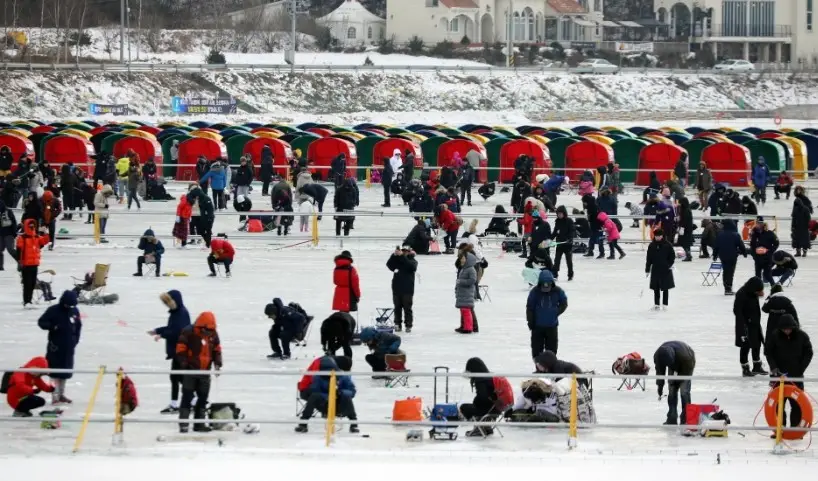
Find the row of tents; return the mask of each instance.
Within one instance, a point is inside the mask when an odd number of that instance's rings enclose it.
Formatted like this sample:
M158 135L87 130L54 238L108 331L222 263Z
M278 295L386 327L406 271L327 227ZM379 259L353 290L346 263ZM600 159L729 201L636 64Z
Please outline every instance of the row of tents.
M57 165L70 162L91 167L96 153L106 151L119 158L132 149L144 160L152 156L158 164L181 164L163 166L163 175L186 181L194 177L194 165L200 155L209 159L224 158L235 165L244 154L249 154L258 168L262 147L272 148L277 172L283 176L296 149L316 166L327 167L338 154L345 154L350 175L365 176L365 170L354 167L379 167L396 149L413 153L418 168L425 164L441 167L451 164L456 153L464 158L473 149L481 159L478 180L508 182L512 179L514 162L522 154L535 159L535 174L564 170L574 180L585 171L616 161L622 170L622 181L647 186L650 171L656 171L662 181L670 178L677 161L687 155L692 173L704 161L710 169L734 172L714 172L714 180L736 186L748 185L752 163L763 156L772 171L796 171L795 179L806 179L805 171L818 168L818 128L768 130L750 127L744 129L691 127L631 128L578 126L570 128L525 125L510 127L469 124L458 126L415 124L401 127L364 123L350 127L311 123L292 125L250 122L239 125L198 121L188 123L168 122L156 125L135 121L129 121L102 125L92 120L44 123L30 119L0 124L0 146L8 146L16 158L25 155ZM171 162L171 147L178 141L178 161ZM325 176L327 169L316 169Z

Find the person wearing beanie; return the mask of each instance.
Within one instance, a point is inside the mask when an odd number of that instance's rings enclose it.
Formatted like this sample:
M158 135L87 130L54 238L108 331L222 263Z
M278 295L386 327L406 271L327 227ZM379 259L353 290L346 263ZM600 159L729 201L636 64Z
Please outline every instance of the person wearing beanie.
M353 261L351 253L345 250L342 253L334 258L335 267L333 273L333 282L335 286L332 304L332 309L336 311L345 312L354 312L358 310L358 305L361 295L359 280L357 269L353 265Z
M290 346L291 342L299 336L307 322L306 317L296 310L288 306L285 306L280 298L274 298L272 303L266 305L265 310L265 315L272 320L274 324L269 331L268 336L271 348L273 353L267 356L268 359L288 360L291 356Z
M764 296L764 285L761 279L757 277L752 277L736 292L733 308L733 312L735 316L735 345L740 348L740 361L742 368L742 376L749 377L768 374L764 370L760 358L761 346L764 341L761 325L761 311L758 299ZM753 369L750 371L748 356L752 351L753 363Z
M660 295L661 293L662 305L666 311L669 301L669 290L675 288L674 278L672 269L676 256L673 246L665 239L663 229L659 228L654 231L654 237L647 250L645 271L646 275L650 277L650 288L654 294L654 310L660 310Z
M692 376L694 372L696 361L695 353L689 345L681 341L669 341L662 344L654 353L654 361L656 376L676 375L681 376ZM668 408L665 425L677 425L677 415L678 413L678 424L686 425L686 410L691 401L691 392L692 384L690 380L668 380L669 391L667 396ZM659 401L663 396L665 379L659 378L656 382ZM677 412L677 405L681 397L681 412Z
M176 371L182 368L175 354L179 337L182 331L191 325L190 315L183 301L181 292L177 290L172 290L160 295L160 299L168 309L169 314L167 324L149 331L148 335L153 336L155 341L165 340L166 359L171 361L171 370ZM170 374L171 388L171 400L169 405L159 413L163 414L176 414L179 410L179 393L183 378L181 374Z
M793 303L784 293L783 287L779 284L772 285L772 287L769 295L762 306L762 312L767 313L768 315L764 339L770 339L778 328L779 322L782 316L786 314L792 316L796 323L800 325L798 313Z
M80 340L82 325L81 316L77 306L77 294L71 290L65 290L61 296L58 303L49 307L38 320L38 326L43 330L48 331L48 338L46 350L46 357L49 368L60 369L74 369L75 350ZM50 376L54 383L55 388L52 394L52 405L72 404L70 399L65 396L66 381L72 377L72 373L51 373Z

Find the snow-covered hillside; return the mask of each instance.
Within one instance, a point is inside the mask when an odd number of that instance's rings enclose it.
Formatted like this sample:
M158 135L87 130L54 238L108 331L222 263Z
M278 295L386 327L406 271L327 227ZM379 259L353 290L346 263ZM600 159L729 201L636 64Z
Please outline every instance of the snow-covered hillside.
M199 74L139 73L128 77L126 73L72 72L7 72L2 79L4 87L0 93L0 117L66 117L86 115L88 103L127 103L136 115L167 115L173 95L214 96L218 92L241 99L240 110L254 114L270 114L283 120L299 113L314 114L395 111L518 111L535 118L546 119L580 115L590 118L606 112L663 112L704 114L737 109L742 102L747 109L766 110L788 105L818 103L818 81L811 79L766 78L754 80L721 76L622 75L614 76L582 76L566 74L523 74L395 73L312 73L295 75L258 72L211 72Z

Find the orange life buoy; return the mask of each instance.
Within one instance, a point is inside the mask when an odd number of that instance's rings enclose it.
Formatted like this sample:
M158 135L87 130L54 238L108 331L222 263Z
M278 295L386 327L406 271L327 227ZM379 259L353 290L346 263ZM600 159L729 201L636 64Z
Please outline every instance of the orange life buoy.
M784 384L784 398L793 400L799 407L801 411L801 420L797 427L802 428L807 428L811 427L813 418L813 410L809 398L804 391L791 384ZM764 409L765 419L770 427L775 428L777 424L777 417L779 393L779 386L775 385L769 392L765 401ZM807 432L790 431L785 431L781 434L784 440L801 440Z

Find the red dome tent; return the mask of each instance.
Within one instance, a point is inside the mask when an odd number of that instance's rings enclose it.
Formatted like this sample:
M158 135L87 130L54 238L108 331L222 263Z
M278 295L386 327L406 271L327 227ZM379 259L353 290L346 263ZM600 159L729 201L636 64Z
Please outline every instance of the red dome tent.
M31 140L16 135L8 134L0 134L0 147L8 147L10 150L15 165L20 156L25 155L34 160L35 154L34 145Z
M354 144L346 140L337 138L326 137L317 139L310 143L307 150L307 158L312 162L315 167L320 167L316 170L321 179L327 180L332 160L339 155L343 153L346 157L347 170L346 177L356 177L356 171L353 167L357 167L357 154Z
M313 133L323 138L324 137L329 137L336 133L335 132L329 129L314 127L315 128L310 128L305 131Z
M499 182L504 183L508 183L512 181L514 176L514 164L516 159L521 155L525 155L534 158L534 167L532 179L537 175L545 173L550 175L552 164L549 151L545 145L535 141L523 139L518 139L506 143L501 146L500 153L500 166L502 169L499 176Z
M746 147L736 144L723 142L711 145L705 148L702 152L701 161L707 164L707 166L712 172L714 182L724 182L734 187L749 186L751 176L752 162L751 153ZM739 172L716 172L719 170L735 170Z
M195 165L199 156L204 156L210 161L219 158L227 158L227 153L226 146L221 142L210 139L197 137L184 141L179 144L179 148L178 163L186 165L177 167L175 178L177 180L192 180L196 178L195 169Z
M149 133L155 136L159 135L160 132L161 134L162 129L153 126L147 125L142 125L136 130L138 130Z
M56 166L72 162L78 167L85 166L91 175L93 172L93 163L89 157L95 154L95 150L93 144L88 140L81 137L69 135L57 135L48 140L44 146L43 155L43 159L48 159L52 166Z
M50 133L57 129L56 128L52 126L44 125L42 126L38 126L32 129L31 132L33 134L46 133Z
M601 166L605 166L610 162L614 162L614 151L608 146L598 142L590 140L584 140L568 146L565 152L565 166L566 174L570 179L578 181L582 174L586 170L595 170Z
M635 185L642 186L646 186L650 184L650 172L655 171L659 181L663 183L671 179L672 172L679 159L688 154L684 149L676 145L672 144L657 143L646 146L642 148L639 154L639 171L636 176Z
M466 156L470 150L474 150L479 153L481 159L487 159L487 153L485 147L481 144L472 140L458 139L454 139L443 143L439 146L437 156L437 167L449 166L453 166L453 159L455 152L459 153L461 158L465 160ZM489 165L487 160L480 160L480 168L477 172L477 182L487 182L487 172L485 168ZM429 159L426 159L427 163L429 163Z
M415 155L414 166L420 169L423 165L423 155L420 146L408 140L401 138L388 138L375 144L373 151L373 166L382 166L384 158L391 158L395 149L399 149L403 158L405 150L409 150Z
M159 169L162 166L163 156L161 145L156 141L142 137L133 136L129 136L119 140L114 145L113 154L116 159L125 157L129 150L133 150L139 157L141 163L144 164L152 156Z
M289 165L289 161L293 158L293 152L289 144L281 140L261 137L250 140L244 145L243 154L250 154L252 159L253 165L257 175L261 162L261 152L264 146L268 145L272 151L273 155L275 169L275 173L283 177L286 176L286 170Z

